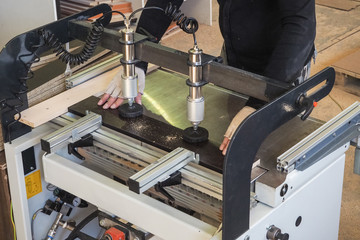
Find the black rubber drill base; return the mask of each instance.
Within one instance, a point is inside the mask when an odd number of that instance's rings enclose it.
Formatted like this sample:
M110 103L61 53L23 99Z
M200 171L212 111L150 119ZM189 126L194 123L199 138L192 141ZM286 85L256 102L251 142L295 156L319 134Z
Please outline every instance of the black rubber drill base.
M208 140L209 133L208 132L205 128L199 127L195 131L193 127L188 127L190 128L186 128L183 132L183 140L189 143L197 143L204 142Z
M143 113L143 109L142 105L141 105L137 103L133 103L131 107L127 102L126 104L120 105L119 109L118 107L119 113L119 115L124 118L134 118L142 115Z

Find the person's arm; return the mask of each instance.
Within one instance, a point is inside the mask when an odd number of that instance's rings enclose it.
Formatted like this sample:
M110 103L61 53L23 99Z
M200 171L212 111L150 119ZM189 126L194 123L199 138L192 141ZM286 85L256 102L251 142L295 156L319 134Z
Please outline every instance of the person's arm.
M171 22L171 19L159 10L150 9L148 10L143 10L140 17L137 27L136 32L154 38L154 42L158 43L162 37L165 33ZM114 78L109 85L107 89L100 100L98 101L98 105L102 105L105 110L109 108L114 109L119 107L123 102L122 93L121 78L122 70L121 69L117 75ZM138 91L139 91L135 100L138 104L141 104L141 99L145 86L145 76L147 69L148 63L144 62L138 62L136 66L135 70L138 76L138 83L139 81ZM180 7L183 1L184 0L148 0L145 7L150 7L155 6L164 9L170 2L178 7Z
M279 39L266 68L264 75L277 80L288 82L294 81L304 66L311 58L314 48L314 41L316 33L315 2L314 0L298 0L294 1L284 0L278 0L273 2L278 5L279 11L281 15L281 32Z

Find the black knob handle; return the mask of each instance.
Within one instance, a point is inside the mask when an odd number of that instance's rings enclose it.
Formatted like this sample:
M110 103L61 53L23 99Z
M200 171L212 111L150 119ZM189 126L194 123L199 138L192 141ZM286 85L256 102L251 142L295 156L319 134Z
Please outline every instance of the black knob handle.
M288 240L289 238L289 234L285 233L283 234L280 232L279 232L276 237L276 240Z
M271 225L268 229L266 236L268 240L288 240L289 238L289 234L287 233L283 233L282 234L281 229L273 225Z
M305 108L305 112L301 117L302 120L306 120L312 112L314 108L315 100L310 98L305 95L307 94L301 93L297 100L297 105L302 108Z

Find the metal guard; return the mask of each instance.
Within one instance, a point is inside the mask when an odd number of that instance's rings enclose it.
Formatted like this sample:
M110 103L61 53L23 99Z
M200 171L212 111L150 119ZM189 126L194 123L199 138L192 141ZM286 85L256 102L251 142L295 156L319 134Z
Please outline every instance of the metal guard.
M229 145L229 149L225 158L223 173L223 224L222 239L230 240L236 239L249 229L249 224L250 212L249 208L250 204L250 178L253 161L258 150L261 144L269 134L282 125L306 110L306 106L297 104L298 97L303 94L307 95L308 91L319 85L325 81L325 85L307 97L317 102L329 94L334 84L335 78L335 72L333 68L327 68L322 71L305 82L295 87L276 99L252 114L242 122L236 131Z

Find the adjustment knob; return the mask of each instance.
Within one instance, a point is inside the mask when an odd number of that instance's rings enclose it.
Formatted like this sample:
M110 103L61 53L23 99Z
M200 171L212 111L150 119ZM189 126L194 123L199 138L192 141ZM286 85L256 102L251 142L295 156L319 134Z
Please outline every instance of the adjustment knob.
M271 225L268 229L266 236L268 240L288 240L289 238L289 234L287 233L282 233L280 229L273 225Z
M279 232L275 239L278 240L288 240L289 238L289 234L285 233L283 234L280 232Z

